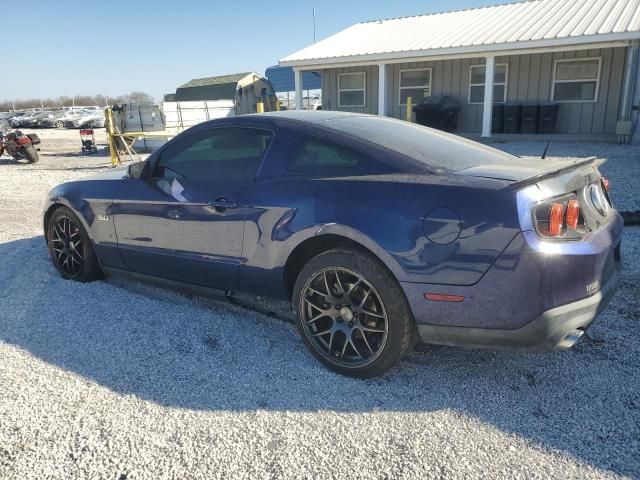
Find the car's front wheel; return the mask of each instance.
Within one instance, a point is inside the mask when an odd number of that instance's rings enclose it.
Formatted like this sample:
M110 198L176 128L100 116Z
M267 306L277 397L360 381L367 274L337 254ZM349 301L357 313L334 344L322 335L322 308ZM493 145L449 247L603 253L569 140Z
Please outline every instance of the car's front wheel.
M320 254L309 261L300 272L294 288L293 303L296 314L296 322L304 342L311 352L325 365L338 373L361 378L366 378L382 374L396 364L413 343L414 323L408 303L398 283L387 270L374 256L358 250L334 249Z
M90 239L82 224L73 212L66 207L59 207L50 216L47 226L47 241L51 259L55 267L63 278L83 282L93 281L101 277L102 273Z

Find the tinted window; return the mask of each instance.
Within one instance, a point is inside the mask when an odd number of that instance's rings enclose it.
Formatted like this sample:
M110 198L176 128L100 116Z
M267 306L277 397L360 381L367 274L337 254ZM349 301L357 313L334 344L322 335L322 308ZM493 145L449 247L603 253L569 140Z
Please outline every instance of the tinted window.
M178 177L194 180L208 180L220 182L249 182L254 179L263 156L271 140L272 134L266 131L246 128L220 128L193 135L179 142L165 151L158 162L157 175L167 177Z
M498 163L502 161L512 162L516 157L496 149L453 135L411 123L385 117L361 116L350 116L326 120L320 125L350 134L407 156L436 169L441 168L456 171L481 165Z
M304 139L289 161L289 170L302 173L316 173L351 171L356 170L360 163L360 159L359 155L351 150L334 143L316 138L309 137Z

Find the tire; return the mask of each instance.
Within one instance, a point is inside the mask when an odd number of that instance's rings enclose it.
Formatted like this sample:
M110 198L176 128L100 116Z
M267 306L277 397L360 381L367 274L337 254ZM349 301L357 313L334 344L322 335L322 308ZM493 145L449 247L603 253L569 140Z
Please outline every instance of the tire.
M304 266L295 283L292 303L296 314L296 324L304 343L314 356L328 368L340 374L360 378L369 378L382 374L394 366L413 344L415 325L411 311L405 296L398 283L380 261L368 253L353 249L335 249L320 254L312 259Z
M24 153L24 155L30 163L37 163L39 160L39 156L34 146L32 145L27 145L23 147Z
M63 278L81 282L89 282L102 278L103 275L88 234L76 215L66 207L60 207L51 214L47 224L47 241L50 257L54 266Z
M64 128L64 122L60 121L56 121L54 124L54 127L58 129L60 129Z

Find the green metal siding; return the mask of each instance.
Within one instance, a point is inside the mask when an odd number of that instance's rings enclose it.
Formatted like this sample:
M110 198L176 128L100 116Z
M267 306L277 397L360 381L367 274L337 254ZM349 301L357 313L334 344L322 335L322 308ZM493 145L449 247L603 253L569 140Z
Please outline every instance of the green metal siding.
M210 85L187 87L179 87L176 91L176 101L202 101L209 100L234 99L235 97L237 83L229 83L227 84Z

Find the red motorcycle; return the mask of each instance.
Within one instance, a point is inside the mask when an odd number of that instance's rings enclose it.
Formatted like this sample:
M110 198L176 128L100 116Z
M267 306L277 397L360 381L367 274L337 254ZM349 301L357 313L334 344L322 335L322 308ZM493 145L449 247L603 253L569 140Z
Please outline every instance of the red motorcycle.
M0 156L2 156L5 151L16 160L26 160L30 163L36 163L39 159L38 152L34 146L39 144L40 140L36 134L23 134L21 131L17 130L6 135L0 131Z

